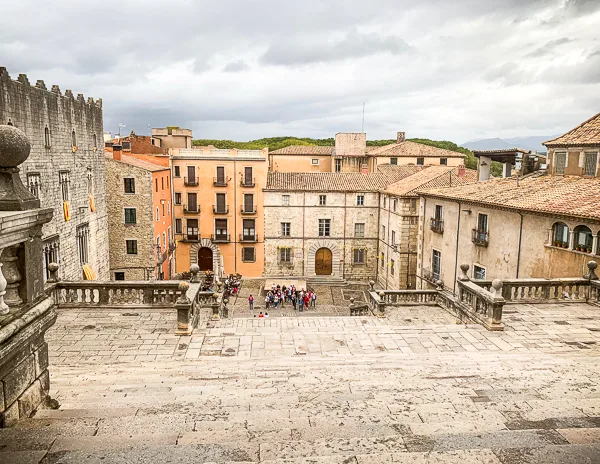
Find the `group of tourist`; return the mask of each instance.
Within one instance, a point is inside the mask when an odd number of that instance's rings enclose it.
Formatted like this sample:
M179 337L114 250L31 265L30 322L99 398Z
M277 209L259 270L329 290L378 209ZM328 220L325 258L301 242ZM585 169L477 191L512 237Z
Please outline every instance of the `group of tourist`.
M284 285L282 286L273 284L271 288L267 293L265 297L265 309L268 310L270 308L277 309L281 305L282 308L285 303L291 303L293 309L301 312L310 307L316 307L317 296L315 292L303 289L299 290L293 285L288 286ZM254 311L254 298L251 294L248 299L250 311ZM268 317L267 312L262 317Z

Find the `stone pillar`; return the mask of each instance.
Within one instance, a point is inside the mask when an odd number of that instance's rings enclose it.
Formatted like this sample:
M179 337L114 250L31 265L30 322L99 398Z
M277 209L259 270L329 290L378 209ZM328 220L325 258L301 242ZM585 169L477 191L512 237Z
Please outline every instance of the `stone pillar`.
M5 315L9 313L9 306L5 303L4 299L6 292L7 282L3 274L2 269L3 265L4 264L0 263L0 315ZM1 249L0 252L1 254Z
M6 291L4 298L5 303L11 307L16 306L20 306L23 302L22 297L21 299L19 288L22 277L20 272L17 253L19 245L9 247L5 248L0 258L3 265L3 273L7 282Z
M489 180L490 176L491 162L491 158L486 156L480 156L478 166L478 181L485 181Z
M512 171L512 164L507 162L506 161L503 165L502 174L503 178L511 177Z

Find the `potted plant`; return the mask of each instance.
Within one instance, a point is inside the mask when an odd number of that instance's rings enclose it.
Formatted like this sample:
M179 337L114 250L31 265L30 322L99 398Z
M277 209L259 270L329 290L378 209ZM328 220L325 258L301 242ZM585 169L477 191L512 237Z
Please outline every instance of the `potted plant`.
M564 242L563 240L562 244L562 248L567 248L568 246L567 242Z
M590 246L586 247L586 251L587 253L591 253L592 252L592 248L593 247Z

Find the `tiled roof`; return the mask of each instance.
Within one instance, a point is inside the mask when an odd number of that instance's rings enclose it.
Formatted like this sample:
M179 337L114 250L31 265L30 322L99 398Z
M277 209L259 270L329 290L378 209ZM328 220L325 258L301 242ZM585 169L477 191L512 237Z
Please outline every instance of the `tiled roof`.
M155 172L169 170L169 167L165 166L161 166L153 163L125 155L121 155L121 160L114 160L112 152L105 152L105 157L109 160L111 160L149 171L150 172Z
M547 147L557 147L573 145L578 146L600 145L600 112L594 116L560 137L544 142L542 143Z
M463 168L442 166L431 166L406 178L386 186L385 193L398 196L405 196L416 195L417 192L427 189L445 187L452 187L477 182L477 171Z
M385 173L381 172L364 174L360 173L290 173L274 172L268 173L265 191L336 191L340 192L353 191L365 192L370 191L378 191L384 188L389 184L411 175L417 171L416 166L394 166L393 169Z
M463 158L467 156L461 153L424 144L411 141L403 141L405 142L391 144L368 151L368 156L401 157L437 157L454 158L458 157Z
M305 146L301 145L292 145L278 150L270 151L269 154L282 155L331 155L333 151L334 147L332 146L319 146L309 145Z
M586 178L574 176L553 176L536 173L520 179L517 185L517 178L502 178L451 188L426 190L423 195L466 201L486 205L524 211L537 212L600 220L600 210L598 203L600 196L600 178Z
M512 153L518 153L527 154L531 153L531 150L527 150L520 148L511 148L507 149L503 149L481 150L473 150L474 155L481 154L492 154L499 153L497 154Z

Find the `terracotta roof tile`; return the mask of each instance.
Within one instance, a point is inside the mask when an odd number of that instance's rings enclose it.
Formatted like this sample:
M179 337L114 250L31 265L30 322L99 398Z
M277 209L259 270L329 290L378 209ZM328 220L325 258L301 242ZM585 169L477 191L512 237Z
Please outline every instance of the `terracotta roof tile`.
M474 203L524 211L537 212L600 220L600 210L598 206L600 199L600 178L586 178L574 176L553 176L540 173L536 173L519 179L518 186L516 178L492 179L486 182L480 182L451 188L426 190L422 195L468 201Z
M398 196L416 196L418 192L427 189L443 187L452 187L477 182L477 171L458 167L432 166L406 178L386 186L385 193ZM462 171L462 175L458 174Z
M109 160L125 164L142 169L152 172L155 172L169 170L169 166L161 166L154 163L129 156L121 155L121 160L114 160L112 152L105 152L105 157Z
M557 147L573 145L580 146L600 145L600 113L599 113L589 119L565 134L561 136L542 143L547 147Z
M305 146L301 145L292 145L278 150L270 151L269 154L282 155L331 155L333 151L334 147L332 146L319 146L309 145Z
M496 153L500 154L507 153L518 153L527 154L531 153L531 150L527 150L520 148L510 148L506 149L502 149L482 150L472 150L475 155L480 154L492 154Z
M402 157L430 157L463 158L467 155L462 154L462 153L440 148L411 141L405 141L400 143L396 143L377 148L368 152L369 156Z

